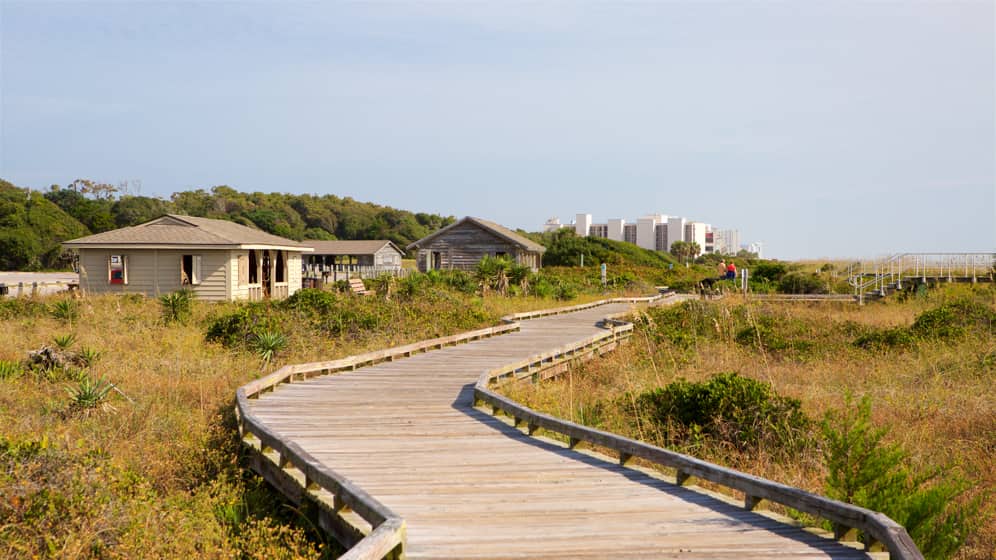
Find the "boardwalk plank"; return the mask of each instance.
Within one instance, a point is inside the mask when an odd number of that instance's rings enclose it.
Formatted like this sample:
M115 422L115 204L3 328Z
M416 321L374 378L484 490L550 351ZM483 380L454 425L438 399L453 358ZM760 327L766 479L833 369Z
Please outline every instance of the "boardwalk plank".
M546 440L528 437L503 421L472 408L472 385L483 371L575 342L600 331L595 323L604 316L626 310L626 305L615 304L579 312L524 321L519 332L462 344L352 371L283 385L252 402L252 410L265 424L362 488L406 520L408 558L745 558L868 558L863 552L736 506L693 488L679 487L639 471L626 468Z

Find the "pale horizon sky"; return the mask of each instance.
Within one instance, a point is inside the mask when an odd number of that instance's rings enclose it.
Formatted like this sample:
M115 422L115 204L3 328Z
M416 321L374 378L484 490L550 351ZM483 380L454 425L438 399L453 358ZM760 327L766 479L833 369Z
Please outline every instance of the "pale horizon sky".
M84 177L111 183L139 180L146 197L224 184L243 191L334 194L415 211L478 216L536 232L553 215L568 223L577 212L591 213L597 222L661 212L739 230L743 241L763 241L767 256L787 259L878 255L906 251L991 251L996 249L996 16L993 2L704 2L390 3L78 1L0 1L0 178L38 190Z

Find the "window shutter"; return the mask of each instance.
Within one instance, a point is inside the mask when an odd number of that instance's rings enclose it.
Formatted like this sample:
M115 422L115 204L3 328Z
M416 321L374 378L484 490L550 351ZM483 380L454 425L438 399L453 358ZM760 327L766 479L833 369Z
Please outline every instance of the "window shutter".
M193 255L192 260L192 274L191 283L194 285L199 285L201 282L201 255Z
M238 271L239 285L247 285L249 282L248 257L247 255L238 255Z

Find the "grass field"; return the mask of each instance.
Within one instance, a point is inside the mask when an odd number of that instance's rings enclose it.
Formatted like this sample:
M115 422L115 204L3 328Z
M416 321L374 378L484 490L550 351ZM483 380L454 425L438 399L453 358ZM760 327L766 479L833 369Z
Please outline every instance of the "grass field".
M551 270L545 282L552 293L572 300L531 297L479 297L462 277L393 286L391 298L307 294L287 302L250 305L193 303L188 314L169 322L159 301L139 296L0 300L0 331L6 335L0 354L0 556L52 558L323 558L336 552L305 519L244 468L231 410L236 387L284 364L334 358L493 324L504 314L646 291L649 285L636 270L610 271L611 293L603 293L595 270ZM650 312L640 318L634 343L554 384L522 388L518 396L537 407L655 442L662 437L614 407L622 396L666 384L681 375L697 381L723 371L734 371L772 383L777 392L801 399L804 412L813 417L842 407L845 392L873 395L875 423L893 427L889 437L912 451L912 462L950 467L984 490L993 489L996 473L989 461L996 439L993 385L996 347L990 328L982 338L952 337L864 348L853 345L855 337L909 324L921 313L958 294L934 294L927 299L859 308L852 306L745 306L733 300L676 319L688 323L669 329L671 317ZM819 491L825 475L816 452L809 450L789 464L773 448L746 455L709 438L682 443L684 450L782 481ZM996 536L991 517L986 517L960 555L966 558L987 558ZM56 346L56 337L78 361L61 366L24 364L29 351ZM273 346L274 358L264 361L258 339L264 333L279 334L286 342ZM758 325L759 347L737 337L748 319ZM993 292L981 290L961 295L992 309Z
M0 300L0 429L0 558L317 558L333 556L336 550L293 509L244 469L232 411L236 387L282 365L333 358L496 324L503 314L565 304L561 301L534 297L481 297L465 286L461 292L438 279L397 288L389 301L380 295L363 298L341 294L310 295L283 303L243 304L193 302L180 321L166 321L160 301L140 296L109 296L70 300L61 297ZM69 363L25 365L29 352L47 346L57 349L56 338L67 348L56 353L74 358ZM265 331L283 338L270 362L264 362L256 335ZM595 300L603 294L585 291L581 286L571 303ZM213 327L218 335L213 343L205 336Z
M913 472L940 472L926 487L952 477L964 480L967 491L954 500L957 505L981 504L966 542L954 556L959 558L996 559L996 523L993 505L996 493L996 344L993 323L996 293L991 286L955 286L923 296L860 307L852 304L747 303L736 297L716 302L690 302L679 308L650 310L634 317L637 329L629 345L600 360L588 363L557 380L539 385L522 385L506 389L511 396L539 410L664 446L811 491L825 494L828 471L822 454L828 446L818 427L825 414L849 409L846 396L871 398L873 425L889 429L884 441L905 450L904 464ZM704 382L723 372L733 372L768 385L776 395L799 400L800 410L811 422L788 444L775 429L753 441L713 418L699 418L696 425L681 424L681 416L701 403L678 402L681 391L668 392L671 415L661 422L661 394L653 390L670 386L688 390L689 385L671 385L683 378L691 383ZM777 427L787 414L783 412L763 421ZM720 398L739 398L732 391Z

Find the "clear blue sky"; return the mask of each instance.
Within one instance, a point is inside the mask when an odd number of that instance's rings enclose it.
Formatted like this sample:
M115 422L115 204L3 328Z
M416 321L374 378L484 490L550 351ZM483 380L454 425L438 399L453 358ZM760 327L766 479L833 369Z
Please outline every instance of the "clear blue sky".
M590 211L597 220L661 212L740 229L744 241L764 240L769 256L787 258L872 255L904 250L991 250L996 247L994 9L993 2L778 2L524 3L66 2L0 2L0 178L38 189L84 177L113 183L139 178L145 196L226 183L241 190L329 193L420 211L484 217L534 231L551 215L568 221L576 212Z

